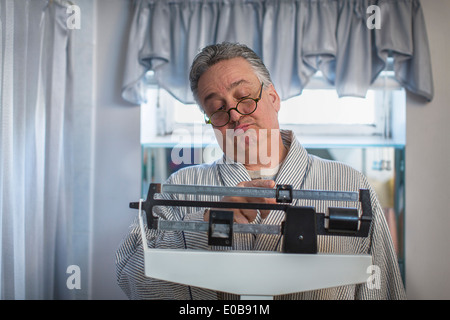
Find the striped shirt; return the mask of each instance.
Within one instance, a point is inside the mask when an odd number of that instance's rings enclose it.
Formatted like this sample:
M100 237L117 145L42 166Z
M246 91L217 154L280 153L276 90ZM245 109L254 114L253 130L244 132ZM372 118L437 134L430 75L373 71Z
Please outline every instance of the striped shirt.
M289 149L288 153L279 170L275 180L276 184L289 184L295 189L307 189L345 191L358 191L363 188L370 190L373 215L368 238L318 235L317 249L321 253L362 254L371 254L373 264L379 267L381 284L378 289L366 284L349 285L273 297L277 299L405 299L406 297L392 241L382 209L373 190L364 176L353 168L341 163L322 159L308 154L291 132L281 130L283 142ZM130 227L130 232L121 244L116 254L117 283L130 299L235 299L240 297L233 295L159 280L145 277L143 251L139 226L137 218ZM148 246L154 248L167 248L213 250L247 250L280 251L280 235L271 235L233 234L233 248L216 248L208 246L206 233L153 230L146 229ZM166 183L181 184L227 186L234 186L243 181L250 181L249 173L241 163L227 163L222 159L212 163L193 166L181 169L170 176ZM202 221L205 208L177 207L158 207L153 210L161 219L191 221ZM325 212L329 206L355 207L355 203L295 199L293 205L301 206L314 206L317 212ZM204 201L220 201L219 196L209 195L176 195L160 194L164 198ZM280 225L284 218L284 212L273 210L265 220L259 218L252 223Z

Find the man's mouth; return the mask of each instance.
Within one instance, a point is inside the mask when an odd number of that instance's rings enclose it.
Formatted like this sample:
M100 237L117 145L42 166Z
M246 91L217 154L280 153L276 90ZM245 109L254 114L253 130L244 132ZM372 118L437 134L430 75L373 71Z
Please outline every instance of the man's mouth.
M241 134L245 132L250 128L251 124L249 123L244 123L246 124L241 124L235 127L234 130L234 134L237 135Z

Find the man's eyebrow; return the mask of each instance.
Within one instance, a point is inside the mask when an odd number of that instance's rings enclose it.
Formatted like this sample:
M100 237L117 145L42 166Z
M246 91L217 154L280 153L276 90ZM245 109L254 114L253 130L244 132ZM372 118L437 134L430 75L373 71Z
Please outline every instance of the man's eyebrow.
M226 89L228 91L232 90L233 89L242 84L250 84L250 82L244 79L242 79L237 81L236 81L230 84ZM213 98L217 96L218 96L218 94L214 92L211 93L205 97L204 102L208 101L208 100Z
M229 91L240 85L244 83L245 84L250 84L250 82L244 79L236 81L231 84L230 85L227 89Z

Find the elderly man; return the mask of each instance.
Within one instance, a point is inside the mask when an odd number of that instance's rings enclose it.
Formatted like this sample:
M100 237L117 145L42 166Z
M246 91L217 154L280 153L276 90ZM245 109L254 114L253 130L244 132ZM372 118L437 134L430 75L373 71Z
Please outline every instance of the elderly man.
M280 130L277 115L280 108L280 99L271 81L269 73L259 57L248 47L238 44L223 43L205 47L197 56L192 64L190 79L193 95L205 114L206 121L213 126L219 144L224 152L223 158L213 163L187 167L173 174L165 183L204 185L260 187L272 188L278 184L292 185L294 189L313 189L343 191L357 191L362 188L370 189L373 212L372 226L368 238L325 236L318 236L318 251L325 253L371 254L375 265L380 268L381 286L374 288L365 284L353 285L298 293L274 298L291 299L404 299L405 295L391 238L382 211L375 194L362 174L343 164L318 158L308 154L296 139L292 132ZM143 251L138 224L136 222L116 254L118 283L130 299L196 299L237 298L225 293L217 293L209 290L170 283L145 277L143 267ZM205 234L188 232L169 232L146 230L149 246L159 248L184 248L210 250ZM249 250L280 251L281 241L278 235L234 234L232 250ZM234 209L234 223L281 224L284 218L284 212ZM161 219L191 221L206 221L209 217L209 209L163 207L154 211ZM274 199L206 196L202 195L201 200L220 201L239 201L274 202ZM324 212L328 206L337 206L326 201L295 200L294 205L314 206L318 212ZM199 196L189 196L189 200L200 200ZM185 198L179 195L170 197L178 199Z

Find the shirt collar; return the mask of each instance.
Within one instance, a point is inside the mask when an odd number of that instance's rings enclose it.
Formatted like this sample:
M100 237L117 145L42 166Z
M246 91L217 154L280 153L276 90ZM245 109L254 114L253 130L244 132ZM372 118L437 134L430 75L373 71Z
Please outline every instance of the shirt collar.
M288 153L279 170L276 180L276 184L287 184L292 185L294 189L300 189L303 183L304 178L307 172L308 162L308 158L306 150L301 145L296 138L293 132L289 130L279 130L284 144L288 149ZM235 162L227 158L224 154L221 159L217 161L219 173L225 186L234 186L243 181L250 181L251 179L245 167L242 163Z

